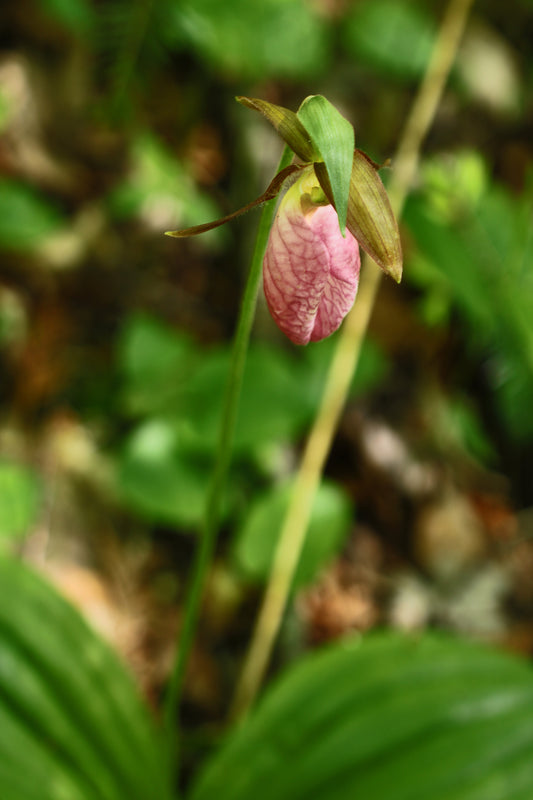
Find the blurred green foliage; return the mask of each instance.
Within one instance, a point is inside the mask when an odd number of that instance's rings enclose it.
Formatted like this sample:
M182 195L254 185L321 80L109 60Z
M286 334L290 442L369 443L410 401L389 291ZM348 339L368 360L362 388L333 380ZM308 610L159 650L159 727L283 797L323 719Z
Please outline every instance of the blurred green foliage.
M339 644L309 658L286 673L270 691L258 710L233 732L205 768L192 789L191 800L207 800L215 795L228 800L263 799L296 800L314 796L330 800L351 800L355 797L392 798L396 800L422 800L430 796L439 800L506 800L511 797L526 800L533 792L533 779L527 754L533 743L528 707L533 697L533 678L530 666L505 655L494 653L473 645L431 635L418 639L388 633Z
M0 546L4 543L24 537L36 520L40 503L41 493L38 479L34 471L17 464L1 461L0 466Z
M294 0L265 0L260 3L251 3L246 0L234 0L230 3L222 3L217 0L184 0L179 3L167 3L168 11L164 12L166 41L174 47L191 47L204 61L225 73L253 78L265 75L292 78L321 74L328 66L328 40L327 29L311 5Z
M135 216L143 218L154 215L161 220L162 225L178 224L182 227L187 227L202 218L209 219L219 216L219 210L206 194L200 191L182 163L174 156L150 133L139 134L132 142L128 177L115 187L108 198L111 214L119 219ZM220 232L216 231L209 235L220 239Z
M11 110L9 102L6 97L0 86L0 132L6 127L9 121Z
M30 250L41 244L46 237L57 232L65 226L66 222L60 211L54 206L46 196L32 187L19 181L7 179L0 179L0 247L6 250Z
M408 274L411 281L424 288L426 318L436 323L445 323L456 308L468 329L467 343L473 358L480 357L485 361L487 381L495 396L505 425L510 434L518 439L533 439L533 420L531 414L533 398L533 274L531 267L533 260L533 183L517 198L502 186L490 182L482 157L472 152L439 155L425 166L423 187L408 201L405 220L412 234L415 247Z
M322 567L338 553L351 527L353 513L348 496L337 485L325 482L321 485L316 493L309 526L294 581L295 588L312 582ZM283 484L274 487L253 502L234 543L234 557L237 565L246 577L258 581L266 581L270 573L275 549L288 505L292 485Z
M93 33L96 19L96 10L89 0L39 0L41 7L50 18L58 22L74 34L87 36Z
M424 4L416 2L395 2L395 0L367 0L354 5L343 26L343 39L346 47L354 59L380 71L384 74L406 80L410 80L421 77L427 65L431 51L435 33L435 22L431 13Z
M0 606L0 786L3 800L117 800L126 796L135 800L146 800L155 796L163 800L171 797L166 764L155 731L130 677L113 652L87 625L76 611L41 578L13 559L0 556L0 582L4 599Z
M200 348L187 336L142 313L129 318L120 338L117 353L122 380L120 395L125 413L135 420L135 426L125 443L119 462L119 483L125 500L148 518L195 528L200 524L208 485L210 467L217 443L221 411L220 402L227 378L230 356L230 347ZM316 412L334 341L328 340L306 351L299 357L278 346L256 343L252 345L247 359L234 444L236 462L246 463L259 479L265 449L286 445L302 433ZM352 395L368 390L382 378L387 367L385 358L377 346L368 343L352 387Z
M363 640L349 640L309 656L277 680L258 709L236 728L207 763L185 796L195 800L214 797L295 800L316 794L328 800L348 800L357 794L419 800L430 795L441 800L476 800L480 798L528 800L533 790L529 753L533 744L529 710L533 697L533 678L529 664L475 645L433 635L414 638L385 632ZM0 783L4 800L117 800L126 796L135 800L172 798L165 751L128 675L111 650L88 628L76 611L41 578L18 562L0 556L0 582L6 597L0 608Z

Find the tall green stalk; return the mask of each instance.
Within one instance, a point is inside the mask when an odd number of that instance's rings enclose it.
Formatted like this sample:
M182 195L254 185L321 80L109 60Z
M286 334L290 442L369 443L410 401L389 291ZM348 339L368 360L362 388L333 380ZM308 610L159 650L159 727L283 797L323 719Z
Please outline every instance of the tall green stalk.
M276 199L265 202L260 220L251 265L241 303L239 317L233 342L231 362L223 402L223 409L218 442L201 534L192 570L185 606L185 614L178 642L177 650L164 707L165 728L171 764L177 743L177 720L182 693L185 673L196 629L203 592L217 537L222 495L231 459L231 453L247 351L255 312L256 300L262 274L262 264L275 212ZM278 172L289 164L294 153L285 146L278 168Z

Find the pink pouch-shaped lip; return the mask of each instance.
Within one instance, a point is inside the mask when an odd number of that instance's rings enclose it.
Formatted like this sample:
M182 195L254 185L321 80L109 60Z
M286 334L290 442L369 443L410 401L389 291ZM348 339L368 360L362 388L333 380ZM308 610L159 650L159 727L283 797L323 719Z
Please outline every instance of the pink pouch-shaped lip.
M360 263L358 242L348 230L344 238L340 231L336 212L332 205L314 205L309 202L308 183L305 177L293 185L287 192L281 203L271 230L264 261L263 285L265 295L270 312L277 325L294 343L302 345L325 338L336 330L354 303L359 281Z

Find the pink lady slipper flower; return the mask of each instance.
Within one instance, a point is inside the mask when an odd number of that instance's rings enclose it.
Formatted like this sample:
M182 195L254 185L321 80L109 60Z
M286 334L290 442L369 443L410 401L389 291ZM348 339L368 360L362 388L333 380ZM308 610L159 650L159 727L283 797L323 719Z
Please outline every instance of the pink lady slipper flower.
M324 339L336 330L354 303L359 281L360 262L359 245L389 275L400 282L402 269L402 255L398 228L384 187L377 173L379 167L355 146L353 127L323 96L311 96L302 103L297 113L258 99L237 98L242 104L263 114L274 127L299 160L279 172L261 197L236 212L216 221L167 234L176 237L192 236L212 229L227 222L253 207L274 199L290 176L300 173L282 199L271 229L263 264L263 285L268 306L275 323L296 345Z
M282 200L271 230L264 261L263 280L264 292L271 315L278 326L294 343L301 345L326 338L336 330L354 303L359 281L360 261L358 242L348 230L344 238L340 231L337 214L331 203L314 202L313 197L324 197L312 168L291 186Z

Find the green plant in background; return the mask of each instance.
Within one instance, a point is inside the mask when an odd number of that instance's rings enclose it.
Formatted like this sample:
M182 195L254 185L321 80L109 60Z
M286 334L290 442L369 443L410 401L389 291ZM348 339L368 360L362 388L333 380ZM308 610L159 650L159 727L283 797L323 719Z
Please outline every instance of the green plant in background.
M358 62L366 63L386 74L400 80L418 79L423 76L430 60L435 33L434 21L426 8L415 2L395 2L395 0L365 0L354 6L347 18L342 32L344 44ZM387 26L383 25L383 19L387 20Z
M108 199L112 215L120 220L136 215L149 221L155 213L157 219L170 220L180 219L184 224L189 224L201 215L215 215L218 211L213 202L203 193L198 190L192 178L179 160L174 157L152 134L144 133L134 138L131 147L130 175L114 189Z
M251 797L302 800L312 794L331 800L349 800L360 795L422 800L430 794L440 800L509 800L529 800L533 787L529 756L533 742L529 710L533 697L533 675L528 664L473 644L430 635L411 639L391 632L348 641L311 655L285 673L268 692L256 713L230 734L218 752L208 760L185 796L195 800L218 796L234 800ZM69 604L22 563L3 557L0 561L0 580L5 597L0 609L0 781L3 800L116 800L128 797L144 800L175 798L161 741L124 668Z
M533 439L533 422L530 411L533 400L533 279L530 267L533 257L533 232L531 222L533 195L531 183L517 199L502 187L489 183L486 167L479 155L471 152L461 152L433 159L425 165L421 190L411 196L404 217L417 245L412 261L411 280L423 288L425 293L423 309L427 318L438 324L447 318L452 308L457 308L469 330L469 342L474 352L486 360L486 377L505 425L512 436L523 441Z
M253 503L235 539L233 554L237 566L248 579L265 583L271 571L278 533L288 506L291 488L290 484L282 484L274 487ZM294 586L298 587L310 583L317 575L321 567L338 553L350 529L353 513L349 499L339 487L330 483L323 483L316 494L307 537L294 578Z
M429 796L443 800L504 800L511 797L526 800L530 795L533 783L528 755L533 739L529 710L533 692L533 678L530 666L474 645L428 635L419 640L387 633L337 645L310 657L286 673L266 695L256 713L235 730L199 776L190 793L191 800L207 800L215 795L232 800L254 797L298 800L312 796L334 800L368 797L419 800Z
M267 0L259 5L240 0L225 5L213 0L185 0L185 2L167 4L168 11L165 35L173 49L193 48L206 63L215 65L225 73L245 75L252 78L261 77L265 74L296 78L300 76L321 74L327 67L330 46L327 28L313 7L295 0ZM299 45L305 41L305 49Z
M124 501L147 519L196 530L201 526L212 458L215 452L221 419L220 397L224 390L231 354L228 346L200 347L187 336L146 315L135 315L128 320L120 338L117 352L123 387L119 400L124 415L132 421L133 429L124 443L118 464L119 491ZM233 444L233 477L223 505L224 518L234 518L243 491L247 496L271 478L276 478L275 452L302 434L318 408L321 388L335 341L335 337L297 354L289 353L278 345L252 342L247 358ZM376 345L367 341L361 365L351 387L352 397L368 391L382 379L388 369L387 359Z
M15 463L0 462L0 558L5 547L14 541L22 539L26 536L37 515L40 503L40 488L38 479L34 472Z
M0 784L4 800L118 800L125 797L144 799L155 797L165 800L173 796L157 733L126 671L115 655L89 628L76 611L45 582L21 563L5 556L0 559L0 582L3 597L0 613Z
M23 251L32 250L42 243L46 237L56 233L65 228L66 223L59 210L43 195L32 187L17 181L6 179L0 179L0 246L6 250L19 250Z
M225 4L210 0L139 0L134 5L124 0L110 0L97 8L87 0L39 0L39 4L46 14L75 35L91 39L107 76L110 106L117 112L132 102L131 90L149 82L157 65L166 58L194 52L201 65L217 70L224 76L238 76L239 81L256 79L265 76L294 79L321 75L327 70L332 51L332 31L323 16L312 6L297 0L266 0L260 4L237 0Z

